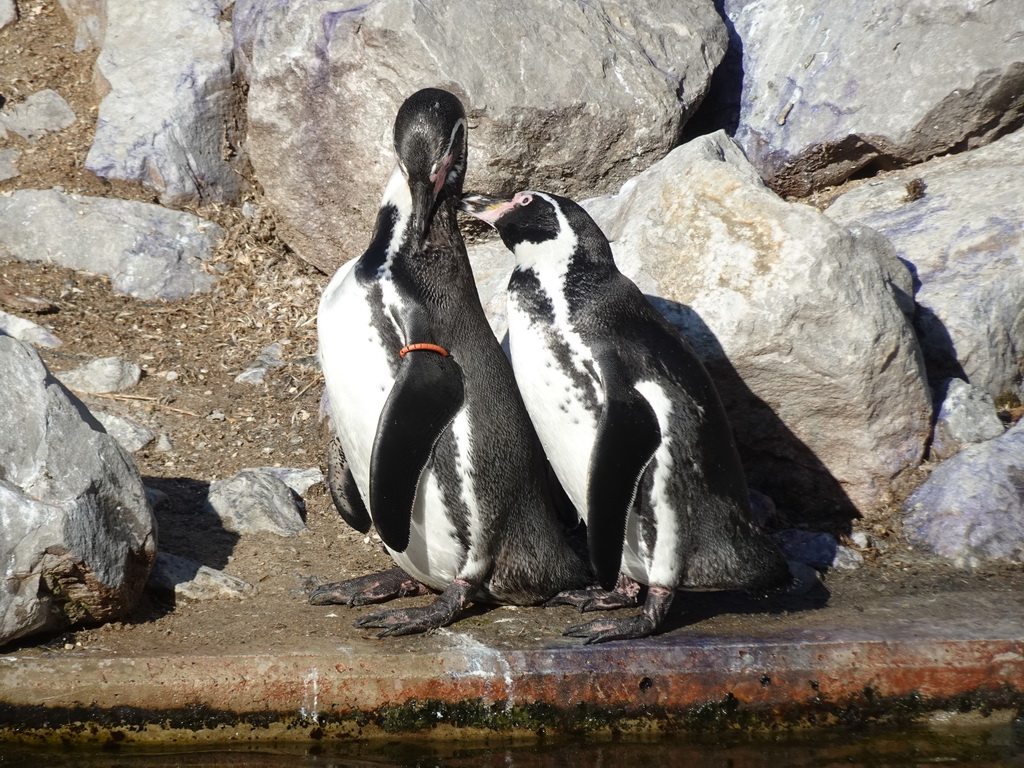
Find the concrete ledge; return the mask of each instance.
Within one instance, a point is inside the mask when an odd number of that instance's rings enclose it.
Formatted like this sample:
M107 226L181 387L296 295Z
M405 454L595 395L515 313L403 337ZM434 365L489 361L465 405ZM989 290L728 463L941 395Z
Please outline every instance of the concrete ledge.
M490 648L457 628L434 633L427 644L410 651L398 643L377 641L287 655L228 655L97 657L76 653L50 659L37 654L0 656L0 738L30 741L53 738L104 741L349 738L412 732L448 737L490 732L672 731L916 720L937 711L985 711L1024 708L1024 598L957 592L965 619L938 623L902 614L886 627L870 616L863 627L820 627L746 638L695 631L602 646L562 645L511 650Z

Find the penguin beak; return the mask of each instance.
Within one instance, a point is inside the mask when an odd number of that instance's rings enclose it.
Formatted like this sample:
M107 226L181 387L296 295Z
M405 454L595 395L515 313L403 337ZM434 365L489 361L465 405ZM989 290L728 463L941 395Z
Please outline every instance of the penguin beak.
M422 245L430 223L436 197L432 184L414 182L409 185L412 198L412 210L411 219L412 235L418 245Z
M462 211L494 227L502 216L514 207L514 201L501 199L478 193L473 193L463 197L460 204Z

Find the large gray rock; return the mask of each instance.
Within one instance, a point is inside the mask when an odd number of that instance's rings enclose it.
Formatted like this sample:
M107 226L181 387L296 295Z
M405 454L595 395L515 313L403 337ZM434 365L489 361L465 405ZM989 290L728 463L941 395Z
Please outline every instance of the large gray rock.
M821 0L724 0L724 11L735 27L735 46L729 53L743 60L732 65L733 79L716 96L735 128L735 136L763 177L780 193L800 195L842 181L866 165L885 168L924 160L934 155L984 144L1020 123L1024 108L1024 19L1019 1L955 2L948 0L882 0L878 2L825 2Z
M156 554L155 524L139 473L128 454L106 433L84 405L51 376L32 347L0 335L0 564L0 645L37 632L59 629L74 622L99 622L124 617L136 604Z
M1024 247L1024 133L1019 131L988 146L973 151L932 161L865 183L839 197L825 213L842 224L862 224L876 229L892 242L898 255L913 271L917 309L915 324L925 355L929 375L935 385L949 377L964 378L996 397L1009 393L1024 398Z
M115 290L139 298L177 299L210 290L217 277L203 269L203 263L209 260L224 232L218 225L193 215L139 202L67 194L54 190L17 190L9 197L0 197L0 250L21 261L56 263L66 267L109 275Z
M945 393L937 414L930 454L931 460L945 460L968 444L988 441L1003 434L1005 430L1002 422L998 417L994 401L989 393L960 379L949 379L942 385Z
M70 24L74 27L76 36L74 46L75 51L81 51L91 48L98 48L102 46L106 21L106 8L107 0L59 0L62 9L67 17Z
M852 235L809 206L786 203L765 187L736 144L720 132L686 144L624 186L617 195L584 202L611 241L617 263L695 347L710 370L729 413L751 485L809 519L848 519L858 512L869 517L887 503L906 473L919 464L930 429L931 406L918 344L892 293L889 277L899 266L883 238ZM495 298L480 292L491 313L502 311ZM474 264L485 256L474 251Z
M49 133L58 131L71 125L76 119L76 115L62 96L53 90L47 89L28 95L22 102L5 106L0 112L0 131L6 129L19 135L23 138L33 142Z
M234 96L232 77L230 26L219 20L227 3L216 0L146 0L106 0L106 27L96 67L104 98L100 104L95 139L86 159L86 167L103 178L133 181L158 191L161 203L170 205L238 199L241 178L225 158L235 153L228 131L233 122Z
M237 55L249 79L247 149L264 190L282 220L282 233L302 257L329 273L342 261L360 254L369 240L381 193L394 163L391 128L399 106L414 90L431 85L450 89L463 100L470 122L468 187L495 192L530 185L581 195L610 190L667 153L677 143L682 123L703 97L727 43L725 27L709 0L681 3L665 0L637 3L615 0L555 4L542 0L508 3L455 0L427 5L400 0L366 3L353 0L238 0L234 12Z
M950 559L960 566L972 567L988 560L1024 562L1024 421L1020 421L1015 427L993 440L968 446L951 458L937 466L930 476L907 500L903 529L909 541Z

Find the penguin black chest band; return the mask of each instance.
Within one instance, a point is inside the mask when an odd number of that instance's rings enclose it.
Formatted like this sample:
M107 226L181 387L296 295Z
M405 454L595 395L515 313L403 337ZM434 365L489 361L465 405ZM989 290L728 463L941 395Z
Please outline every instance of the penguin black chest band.
M408 352L417 351L432 351L446 357L450 354L446 349L438 345L430 343L415 343L403 347L399 352L401 358L404 358Z

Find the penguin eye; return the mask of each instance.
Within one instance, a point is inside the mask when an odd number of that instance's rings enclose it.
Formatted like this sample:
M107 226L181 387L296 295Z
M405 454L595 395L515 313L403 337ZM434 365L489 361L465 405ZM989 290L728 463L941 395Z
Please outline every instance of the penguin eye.
M519 207L526 206L531 204L533 200L533 195L526 193L518 193L515 197L513 202Z

